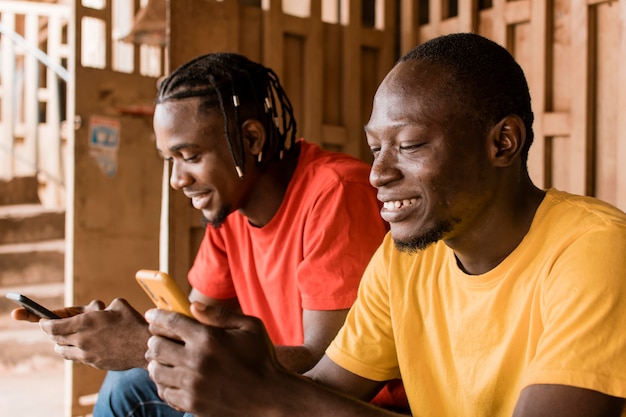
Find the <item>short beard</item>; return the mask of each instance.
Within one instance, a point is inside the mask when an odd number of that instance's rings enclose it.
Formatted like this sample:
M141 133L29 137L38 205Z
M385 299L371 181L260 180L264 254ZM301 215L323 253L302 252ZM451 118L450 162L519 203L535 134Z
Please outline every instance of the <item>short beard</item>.
M432 228L408 240L403 240L403 241L394 239L394 244L397 250L404 253L413 254L425 249L432 244L435 243L444 238L445 234L452 230L452 223L445 221L443 221L438 223Z
M216 216L211 219L207 219L202 213L202 221L205 229L207 225L211 225L213 228L218 229L223 225L227 218L230 213L230 207L226 206L222 206L218 212Z

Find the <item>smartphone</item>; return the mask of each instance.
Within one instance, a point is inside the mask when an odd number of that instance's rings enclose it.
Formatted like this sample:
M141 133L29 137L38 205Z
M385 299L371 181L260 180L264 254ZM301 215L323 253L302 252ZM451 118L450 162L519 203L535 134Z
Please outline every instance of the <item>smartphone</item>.
M178 312L186 315L192 317L190 310L190 303L188 298L170 275L164 272L155 270L138 270L135 276L137 281L158 308L166 309L172 311Z
M23 295L18 293L8 292L5 297L15 302L24 308L28 311L36 315L41 318L52 319L60 319L61 317L44 307L38 303Z

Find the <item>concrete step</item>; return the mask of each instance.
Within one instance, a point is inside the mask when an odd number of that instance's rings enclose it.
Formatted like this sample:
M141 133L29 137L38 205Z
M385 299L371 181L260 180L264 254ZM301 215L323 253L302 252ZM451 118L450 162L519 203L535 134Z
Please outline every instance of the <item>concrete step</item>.
M39 186L37 178L33 176L34 177L18 177L8 180L4 180L0 179L0 206L6 205L25 204L39 204L40 200L38 194L38 188Z
M23 205L14 205L0 206L0 245L33 242L51 240L64 239L65 231L65 213L63 209L46 208L37 204L33 204Z
M50 241L5 245L0 245L0 288L11 286L19 286L49 283L62 283L64 280L64 264L65 240L50 240Z
M0 316L7 316L12 310L20 305L6 298L6 293L13 292L23 294L47 308L51 310L62 308L64 305L64 284L62 281L57 283L21 286L7 286L0 288ZM0 333L5 329L2 326L3 322L0 320ZM0 334L0 341L4 337Z

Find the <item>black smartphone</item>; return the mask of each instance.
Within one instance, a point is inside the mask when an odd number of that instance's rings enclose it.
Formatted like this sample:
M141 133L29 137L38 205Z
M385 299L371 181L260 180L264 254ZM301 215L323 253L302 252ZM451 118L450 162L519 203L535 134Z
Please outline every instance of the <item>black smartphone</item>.
M36 302L25 296L17 293L10 292L6 294L6 298L7 298L17 303L30 312L42 318L53 319L60 319L61 317Z

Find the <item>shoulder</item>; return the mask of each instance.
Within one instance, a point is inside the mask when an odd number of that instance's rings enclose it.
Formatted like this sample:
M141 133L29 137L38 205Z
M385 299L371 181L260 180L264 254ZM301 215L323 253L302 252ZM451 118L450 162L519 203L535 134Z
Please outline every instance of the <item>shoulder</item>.
M369 180L370 165L363 161L347 154L325 150L314 144L303 141L301 141L301 153L296 174L305 179L316 182L329 183L349 183L351 182L370 185Z
M554 189L549 189L536 214L536 220L534 225L544 229L552 230L563 238L569 236L570 238L592 232L600 232L614 234L618 236L626 237L626 214L622 211L610 204L596 198L572 194Z

